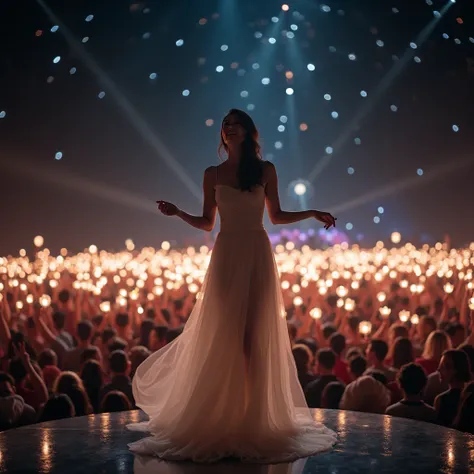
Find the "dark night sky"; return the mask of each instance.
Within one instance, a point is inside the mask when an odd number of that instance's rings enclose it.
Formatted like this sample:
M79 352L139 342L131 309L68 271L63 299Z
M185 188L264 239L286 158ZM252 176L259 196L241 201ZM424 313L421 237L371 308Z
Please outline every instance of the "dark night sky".
M204 168L216 163L220 120L231 106L248 110L260 130L265 158L274 161L280 177L280 192L285 209L297 209L287 186L296 179L307 179L328 155L327 164L312 181L313 191L307 206L337 212L339 225L353 241L359 236L369 245L397 230L412 240L434 242L448 232L458 246L473 240L474 166L474 18L471 0L457 0L438 20L433 11L443 12L447 1L428 0L289 2L289 12L282 12L281 2L244 0L201 1L93 1L89 0L7 1L0 2L0 194L1 210L0 255L31 247L33 236L42 234L53 252L64 246L76 252L93 243L102 248L121 249L126 238L132 238L136 244L157 246L164 239L187 243L204 237L177 219L162 218L153 206L157 199L170 200L189 212L200 213L201 205L195 194L200 189ZM422 38L419 34L431 24L435 27ZM292 97L284 92L289 86L295 90ZM330 157L325 150L329 145L335 149ZM300 123L307 124L307 131L300 131ZM293 79L284 76L291 70Z

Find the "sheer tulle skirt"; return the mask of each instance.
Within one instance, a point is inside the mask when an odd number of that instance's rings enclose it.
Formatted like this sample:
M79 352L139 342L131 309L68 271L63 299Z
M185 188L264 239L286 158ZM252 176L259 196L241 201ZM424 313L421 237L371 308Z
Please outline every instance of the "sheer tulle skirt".
M128 425L128 429L149 432L153 435L129 444L131 451L145 455L152 455L171 460L190 459L197 462L212 462L227 457L239 457L242 461L271 463L289 461L329 449L337 439L335 433L314 420L307 406L298 378L289 340L278 273L271 246L264 229L242 234L235 232L220 232L216 241L201 292L202 298L198 299L180 337L147 358L138 368L133 380L133 391L136 403L149 417L149 422ZM245 353L249 354L247 373ZM244 352L244 340L247 348Z

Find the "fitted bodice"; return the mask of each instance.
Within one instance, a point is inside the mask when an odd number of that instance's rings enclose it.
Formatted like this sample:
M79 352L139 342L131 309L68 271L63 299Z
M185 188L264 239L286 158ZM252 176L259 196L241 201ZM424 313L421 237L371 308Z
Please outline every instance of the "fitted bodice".
M264 230L263 223L263 219L265 203L265 191L263 186L259 185L255 187L252 191L242 191L227 185L217 184L215 188L217 208L221 219L221 232L242 232Z

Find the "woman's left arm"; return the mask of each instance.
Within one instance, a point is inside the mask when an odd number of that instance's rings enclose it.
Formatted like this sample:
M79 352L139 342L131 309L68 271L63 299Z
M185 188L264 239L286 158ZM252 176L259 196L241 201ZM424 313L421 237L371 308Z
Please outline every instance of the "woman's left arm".
M278 179L275 167L271 162L266 162L266 166L264 172L266 184L265 186L267 211L271 220L272 224L289 224L312 218L324 223L325 228L328 229L332 226L335 226L335 219L331 214L324 212L315 210L295 211L285 211L281 209L278 190Z

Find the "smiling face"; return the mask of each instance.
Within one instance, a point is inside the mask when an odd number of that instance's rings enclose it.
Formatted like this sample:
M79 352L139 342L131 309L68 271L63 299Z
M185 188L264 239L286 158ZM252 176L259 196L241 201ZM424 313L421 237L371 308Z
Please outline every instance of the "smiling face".
M224 118L222 125L221 134L223 142L227 147L231 147L236 145L240 145L244 140L246 135L246 132L239 118L236 114L231 114Z

